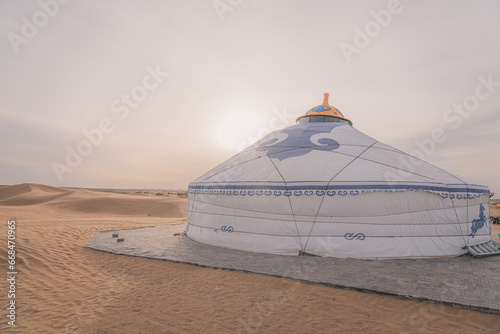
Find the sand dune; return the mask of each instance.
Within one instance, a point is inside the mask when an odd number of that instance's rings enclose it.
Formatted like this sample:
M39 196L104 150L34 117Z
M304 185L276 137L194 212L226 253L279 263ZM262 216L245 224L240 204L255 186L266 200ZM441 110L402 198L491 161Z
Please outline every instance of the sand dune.
M9 329L4 318L0 325L0 332L33 333L329 333L333 332L374 333L497 333L500 326L500 316L438 305L296 282L279 278L204 268L189 265L109 254L81 247L98 231L179 223L185 221L188 199L164 196L105 193L81 189L66 189L30 184L0 188L0 211L4 220L15 218L17 222L16 239L18 282L16 330ZM1 224L0 245L6 244L6 224ZM6 251L3 245L0 249L0 261L6 262Z
M173 197L144 196L132 196L128 194L121 194L105 192L99 192L82 189L68 189L36 184L22 184L18 185L10 186L0 188L0 205L5 206L23 206L41 204L45 204L44 207L53 209L70 215L91 214L105 214L114 215L137 216L168 217L168 218L185 217L187 213L186 199Z
M133 199L109 198L93 199L83 199L76 201L69 199L63 202L57 202L60 208L75 212L88 213L102 213L116 215L125 215L130 216L135 215L142 216L165 217L186 217L186 210L179 205L179 200L176 201L171 199L167 201L163 199Z
M187 213L186 198L166 197L146 197L124 194L102 193L98 193L85 190L75 190L71 195L52 202L47 205L61 212L65 212L69 214L103 214L114 215L137 216L146 216L172 218L182 217L186 217Z
M31 188L29 184L20 184L18 185L8 186L0 188L0 201L2 201L8 198L22 194L26 193L31 191Z
M31 205L44 203L69 195L71 191L61 188L35 184L22 184L18 185L10 186L0 188L0 205Z

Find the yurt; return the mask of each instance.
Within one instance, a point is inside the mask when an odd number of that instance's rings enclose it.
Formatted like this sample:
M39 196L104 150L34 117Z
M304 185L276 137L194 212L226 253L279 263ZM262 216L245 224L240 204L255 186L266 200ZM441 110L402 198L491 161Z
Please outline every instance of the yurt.
M290 255L310 255L349 258L413 258L455 256L467 253L467 246L491 241L491 227L489 217L489 188L451 173L381 142L355 129L352 122L338 109L330 105L326 93L323 103L311 109L297 119L297 124L271 133L189 184L188 220L184 230L188 237L199 242L222 247L246 251Z

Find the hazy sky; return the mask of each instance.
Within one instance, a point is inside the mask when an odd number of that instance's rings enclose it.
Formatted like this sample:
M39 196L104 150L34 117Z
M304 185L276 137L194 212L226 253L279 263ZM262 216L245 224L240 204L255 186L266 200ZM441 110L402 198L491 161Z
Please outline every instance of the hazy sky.
M165 1L25 1L12 0L0 2L0 184L31 182L57 186L186 188L189 182L235 154L237 150L271 129L292 125L297 117L322 101L324 91L331 94L330 102L352 120L356 128L379 140L409 153L416 152L435 165L488 186L500 195L500 1L338 1L245 0ZM439 141L431 138L437 130Z

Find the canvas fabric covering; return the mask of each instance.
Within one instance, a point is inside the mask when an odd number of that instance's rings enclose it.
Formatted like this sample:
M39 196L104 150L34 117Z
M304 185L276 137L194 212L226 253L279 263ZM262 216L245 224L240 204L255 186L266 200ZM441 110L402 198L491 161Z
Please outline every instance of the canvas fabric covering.
M360 258L394 258L455 256L467 253L463 246L491 240L491 227L489 219L489 191L487 187L448 172L365 135L348 124L338 123L303 123L273 132L189 184L188 220L185 229L188 236L196 241L218 246L248 251L290 255L297 255L301 252L322 256Z

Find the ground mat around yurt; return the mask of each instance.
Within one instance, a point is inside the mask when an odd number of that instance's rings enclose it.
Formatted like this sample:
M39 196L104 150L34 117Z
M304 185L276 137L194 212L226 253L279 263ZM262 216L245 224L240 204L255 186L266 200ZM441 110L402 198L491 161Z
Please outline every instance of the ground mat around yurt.
M99 232L84 247L112 253L185 263L207 267L255 273L338 287L398 296L419 300L437 302L453 306L500 314L500 256L481 258L474 258L467 256L441 259L405 259L371 260L331 258L304 256L292 256L265 254L240 251L212 246L196 242L181 234L184 225L169 225L136 229ZM498 245L500 242L495 234L493 239Z

